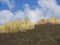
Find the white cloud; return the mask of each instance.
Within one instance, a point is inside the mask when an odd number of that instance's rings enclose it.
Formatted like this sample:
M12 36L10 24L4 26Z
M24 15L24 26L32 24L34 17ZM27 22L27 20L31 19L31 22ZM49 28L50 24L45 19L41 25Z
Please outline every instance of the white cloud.
M14 0L9 1L11 0L0 0L3 4L7 4L10 10L13 8L14 8L15 4L14 6Z
M12 12L8 10L4 10L0 11L0 24L3 24L10 21L17 20L19 19L20 20L25 18L24 12L19 10L20 11L18 11L15 13Z
M38 3L46 13L46 10L48 15L53 16L60 16L60 6L58 5L57 4L56 0L38 0ZM48 11L49 11L49 12L48 13ZM50 15L50 14L51 14L52 15Z
M60 17L60 6L57 5L56 0L38 0L38 4L42 7L40 8L37 6L34 10L30 9L29 5L27 4L23 5L25 6L24 9L25 7L24 11L25 9L24 13L23 11L20 11L16 12L16 17L15 15L16 19L19 18L17 19L24 18L25 18L26 15L30 21L34 23L37 23L38 20L42 18L46 19L47 18L54 16L58 17L59 15Z
M42 17L42 13L41 9L37 8L34 10L29 9L27 10L28 9L24 10L27 12L25 12L27 16L32 23L37 23L37 22L40 18L44 18Z
M12 18L14 14L10 11L8 10L4 10L0 11L0 24L4 24L6 22L11 21Z
M59 17L60 15L60 6L58 5L57 4L56 0L38 0L38 5L42 8L37 7L33 10L29 8L29 5L27 3L25 6L25 12L28 17L29 18L31 22L36 23L39 19L44 18L44 19L49 18L54 16Z
M19 11L16 12L14 18L13 16L13 20L20 20L25 18L24 12L19 10Z

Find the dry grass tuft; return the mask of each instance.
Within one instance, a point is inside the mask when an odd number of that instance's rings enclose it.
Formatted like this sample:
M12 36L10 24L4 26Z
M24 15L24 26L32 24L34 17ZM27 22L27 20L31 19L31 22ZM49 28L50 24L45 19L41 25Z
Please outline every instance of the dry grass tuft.
M9 22L5 23L4 25L0 26L0 33L4 33L2 32L6 33L10 33L19 32L17 31L25 32L29 29L30 30L34 28L34 24L29 21L25 19L23 20L20 21L20 20Z

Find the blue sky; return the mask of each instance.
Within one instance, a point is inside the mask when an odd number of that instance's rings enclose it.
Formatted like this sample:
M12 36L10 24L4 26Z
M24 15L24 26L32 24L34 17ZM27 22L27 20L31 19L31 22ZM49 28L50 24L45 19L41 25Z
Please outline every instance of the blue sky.
M14 11L14 12L18 10L24 10L24 4L27 4L25 3L29 4L30 8L33 9L37 6L38 6L38 5L37 1L39 0L14 0L14 2L11 1L13 0L9 0L10 2L11 4L11 2L14 3L15 6L12 11ZM9 8L7 4L5 2L3 5L1 0L0 2L0 10L4 10L5 9L9 10ZM56 0L57 4L60 5L60 0Z
M28 18L31 22L35 23L40 19L44 18L45 19L55 16L59 19L60 19L60 0L0 0L0 24L3 24L10 21L16 20L20 19L19 20L26 18Z
M15 11L13 12L20 10L24 10L24 4L29 4L30 8L33 9L34 9L34 6L35 8L38 4L37 5L37 0L29 0L31 1L27 0L14 0L14 2L13 2L10 0L9 0L10 2L11 4L11 2L14 3L14 7L12 11ZM1 1L0 4L0 10L6 9L9 10L9 8L7 4L5 2L3 5Z
M56 0L58 5L60 5L60 0Z

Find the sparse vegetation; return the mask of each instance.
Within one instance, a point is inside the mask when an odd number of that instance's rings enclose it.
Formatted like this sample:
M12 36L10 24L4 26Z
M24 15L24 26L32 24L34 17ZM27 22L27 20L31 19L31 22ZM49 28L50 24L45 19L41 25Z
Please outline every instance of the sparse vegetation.
M35 25L29 21L29 20L25 18L26 19L20 20L19 20L8 22L3 25L0 26L0 33L10 33L22 31L20 32L26 32L28 30L34 29L35 27ZM41 24L56 24L60 23L60 22L58 22L56 17L51 17L53 18L43 19L39 20L38 22L39 26Z
M28 30L29 28L30 30L34 28L34 24L29 21L25 19L23 20L20 21L20 20L9 22L1 26L0 25L0 30L1 34L3 32L9 33L7 32L18 32L19 31L24 32Z
M49 23L49 24L57 24L60 23L60 22L59 23L56 17L48 18L48 19L42 19L38 21L38 24L46 24ZM60 21L60 20L59 21Z

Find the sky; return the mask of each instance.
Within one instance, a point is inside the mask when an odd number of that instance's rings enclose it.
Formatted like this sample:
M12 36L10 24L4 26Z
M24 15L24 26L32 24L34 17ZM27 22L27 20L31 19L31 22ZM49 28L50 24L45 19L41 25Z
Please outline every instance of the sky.
M41 18L45 19L50 18L54 16L58 18L56 19L60 19L60 0L0 0L0 24L3 24L7 22L17 20L21 20L25 18L29 19L31 22L36 24L38 20L43 19Z

